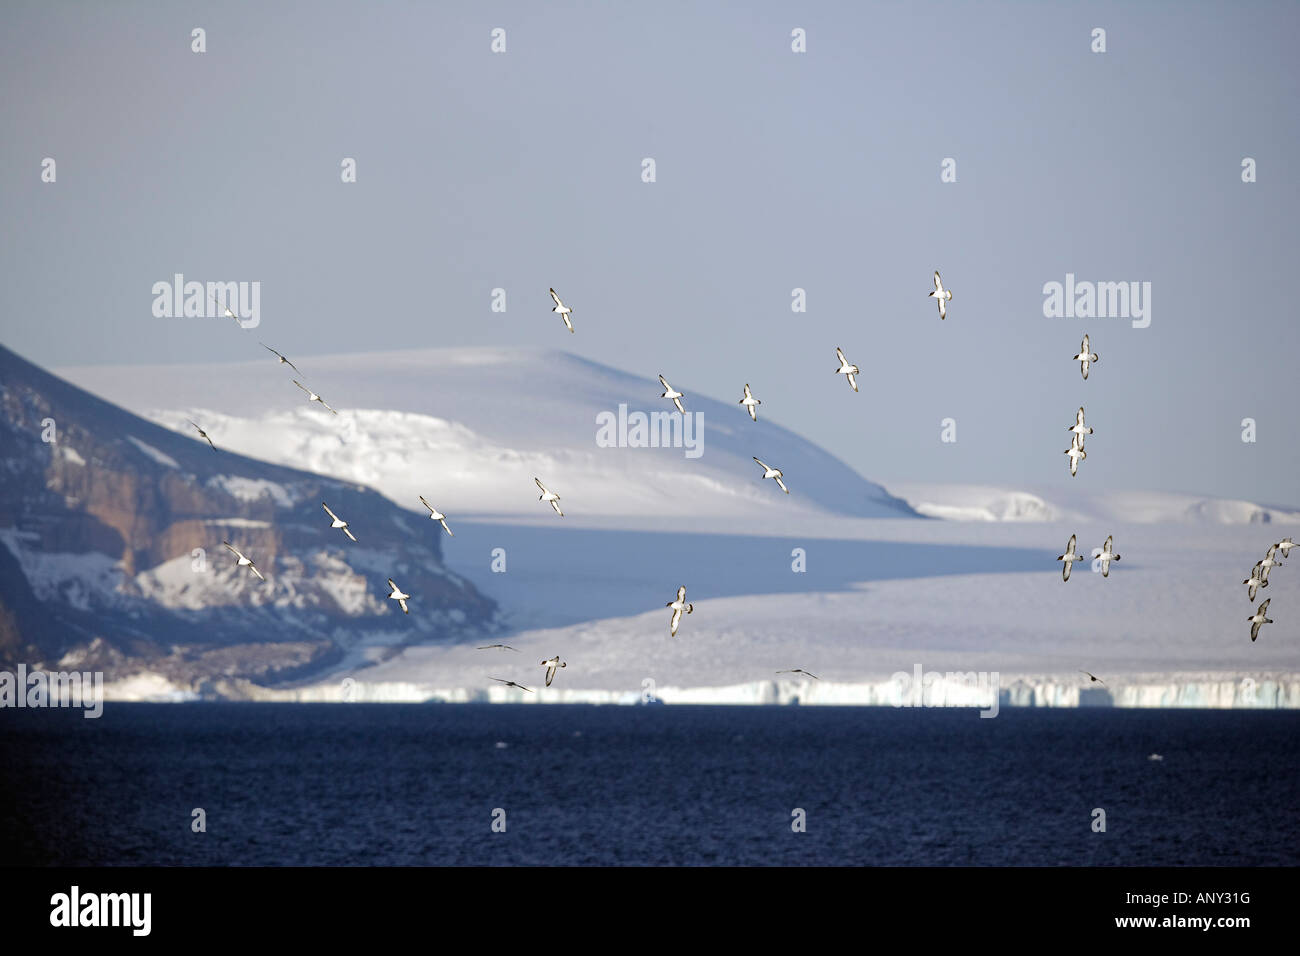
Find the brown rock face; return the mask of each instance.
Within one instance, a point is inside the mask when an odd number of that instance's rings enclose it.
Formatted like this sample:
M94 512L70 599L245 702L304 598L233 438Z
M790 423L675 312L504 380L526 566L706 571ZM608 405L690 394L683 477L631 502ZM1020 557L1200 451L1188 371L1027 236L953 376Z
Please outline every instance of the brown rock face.
M401 520L406 513L370 489L217 451L203 442L162 429L53 377L0 346L0 667L40 660L52 666L67 653L101 663L108 679L148 669L196 687L213 678L275 682L303 676L340 660L347 646L381 632L397 644L470 638L495 628L496 605L443 567L438 537L408 530L422 525ZM364 549L331 530L320 501L326 500L364 533ZM420 614L402 615L386 599L389 575L420 598ZM254 560L266 583L239 567L221 543L227 540Z

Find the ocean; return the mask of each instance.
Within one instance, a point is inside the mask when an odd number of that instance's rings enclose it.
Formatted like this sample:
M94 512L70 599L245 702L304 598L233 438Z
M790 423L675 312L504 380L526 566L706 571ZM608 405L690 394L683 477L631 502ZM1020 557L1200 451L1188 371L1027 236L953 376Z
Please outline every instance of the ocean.
M109 704L100 719L85 720L77 710L0 710L0 864L37 865L1051 865L1297 865L1300 861L1300 714L1293 712L1004 708L994 719L980 719L975 710L805 707L451 705ZM206 832L193 831L200 809Z

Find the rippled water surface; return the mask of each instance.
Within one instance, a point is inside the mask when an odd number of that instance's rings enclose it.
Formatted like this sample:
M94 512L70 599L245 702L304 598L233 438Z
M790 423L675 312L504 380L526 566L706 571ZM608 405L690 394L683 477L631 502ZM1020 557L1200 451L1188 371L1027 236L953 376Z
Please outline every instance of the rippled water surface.
M109 704L100 720L84 720L77 711L0 710L0 864L365 865L515 864L978 865L1300 864L1300 713L1003 709L995 719L980 719L974 710L782 707L406 705ZM191 832L193 809L206 811L206 833ZM1106 833L1093 832L1094 808L1105 810ZM806 813L806 832L791 831L796 808ZM504 811L505 833L491 830L497 809Z

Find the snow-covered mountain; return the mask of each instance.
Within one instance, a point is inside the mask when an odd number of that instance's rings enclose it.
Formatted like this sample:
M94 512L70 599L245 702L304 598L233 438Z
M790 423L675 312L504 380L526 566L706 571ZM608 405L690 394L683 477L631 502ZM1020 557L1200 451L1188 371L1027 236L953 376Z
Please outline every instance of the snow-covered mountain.
M640 413L672 413L654 372L636 376L562 352L480 348L390 352L293 358L302 374L278 365L274 356L237 363L179 366L88 366L60 370L66 377L163 426L192 437L188 419L199 420L222 448L374 487L404 507L419 512L419 494L449 514L545 519L550 510L539 504L531 478L538 476L562 496L566 515L574 519L632 517L634 526L649 527L659 518L749 518L786 526L818 513L857 518L920 516L957 521L1004 522L1113 521L1123 523L1300 524L1300 510L1190 494L1120 490L1090 491L1082 481L1067 490L903 481L885 487L862 477L831 454L770 421L774 409L760 405L758 423L751 422L741 406L694 394L691 381L677 381L689 414L702 413L702 427L688 436L698 447L602 447L598 415L614 423L603 437L619 439L619 422ZM761 476L754 455L782 469L792 494L787 498ZM292 379L314 386L339 413L337 417L306 401ZM633 425L624 437L638 439Z
M693 394L691 381L677 381L690 421L685 424L662 394L656 370L639 377L560 352L499 349L451 349L292 358L303 373L298 377L267 352L264 360L207 366L85 367L63 373L147 418L178 431L189 429L187 418L201 422L219 446L262 459L304 468L375 487L403 506L418 510L421 493L446 514L547 516L549 509L538 502L534 476L562 496L566 517L616 516L761 515L775 511L825 511L853 517L917 517L911 508L822 449L770 421L764 405L753 423L742 407ZM763 479L754 455L785 471L790 496ZM293 383L295 377L317 390L340 413L337 417L310 403ZM662 435L678 447L631 447ZM645 431L638 434L637 412L647 415Z
M0 346L0 655L0 663L55 667L61 661L121 677L146 668L190 687L217 675L276 680L341 662L367 645L390 647L469 634L495 625L495 604L443 565L438 534L362 485L253 460L156 426L58 379ZM413 596L413 614L404 616L387 597L389 575ZM229 541L252 558L268 580L263 583L239 567L221 542ZM350 521L359 541L354 544L331 527L322 500Z

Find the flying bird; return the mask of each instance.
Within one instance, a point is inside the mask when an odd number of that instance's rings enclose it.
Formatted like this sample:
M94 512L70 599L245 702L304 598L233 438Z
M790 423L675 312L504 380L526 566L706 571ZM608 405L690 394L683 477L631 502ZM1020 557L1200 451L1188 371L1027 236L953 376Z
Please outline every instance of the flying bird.
M541 661L541 665L547 668L545 676L545 684L548 688L550 686L555 675L557 667L562 668L567 666L567 663L559 660L559 654L550 659Z
M1084 448L1085 436L1093 434L1093 429L1085 424L1084 415L1084 408L1080 406L1076 415L1076 423L1068 428L1077 438L1080 449Z
M391 589L389 599L397 600L404 614L409 614L409 608L407 602L411 595L401 591L390 577L388 583Z
M771 478L775 480L777 484L785 493L789 494L789 491L782 481L783 473L781 470L772 467L754 457L757 464L764 469L764 473L763 478Z
M927 296L937 298L939 314L942 321L946 316L946 301L952 300L952 294L951 290L945 289L942 284L939 272L935 270L934 275L934 281L935 289L931 292Z
M511 687L515 687L530 693L534 692L530 688L512 681L499 678L491 677L492 680L500 682Z
M301 375L300 370L289 360L285 356L269 346L259 342L263 347L270 351L278 357L278 364L282 365L286 365L292 368Z
M1249 578L1242 582L1244 585L1248 586L1248 594L1249 600L1253 602L1260 587L1267 587L1268 583L1261 568L1263 562L1257 562L1252 570Z
M1103 577L1108 577L1111 561L1120 561L1120 555L1113 552L1113 534L1106 538L1103 548L1094 555L1101 560L1102 570Z
M752 394L749 384L745 384L743 398L737 403L745 406L752 420L756 422L756 406L761 404L761 400L756 399Z
M1289 556L1289 551L1296 546L1291 537L1287 537L1277 544L1275 547L1282 552L1283 557Z
M499 643L490 645L478 646L477 649L504 649L518 652L517 650L511 646Z
M1252 625L1251 632L1251 642L1256 641L1260 629L1263 624L1274 622L1266 617L1266 611L1272 599L1268 599L1261 603L1256 610L1255 614L1247 619Z
M560 314L566 326L571 333L575 331L570 319L572 309L564 305L553 288L550 288L550 294L556 304L552 311Z
M684 585L678 588L676 599L665 606L673 609L670 625L670 635L675 637L683 612L689 614L693 612L693 605L684 601L686 590Z
M349 528L349 523L341 519L331 510L325 502L322 502L322 507L332 520L331 529L341 529L354 543L357 540Z
M1091 682L1096 682L1102 684L1102 686L1106 686L1104 681L1089 672L1085 670L1080 670L1080 673L1083 673L1090 677Z
M1073 360L1081 362L1081 371L1083 379L1087 381L1091 364L1096 363L1099 359L1098 354L1090 352L1090 341L1089 337L1086 333L1083 337L1079 354L1073 357Z
M1078 461L1086 459L1087 455L1079 441L1079 434L1072 435L1071 447L1064 452L1070 456L1070 472L1071 476L1075 476L1077 472Z
M252 573L262 580L266 580L262 574L256 567L253 561L247 557L237 549L232 546L229 542L223 541L223 545L237 557L237 567L248 567Z
M539 497L539 500L549 502L551 506L558 515L563 517L563 512L559 506L560 496L551 492L535 477L535 482L542 493Z
M1272 545L1268 550L1264 559L1259 564L1262 570L1262 576L1263 580L1267 581L1269 572L1273 566L1280 566L1281 562L1275 559L1276 554L1278 549L1278 545Z
M243 329L241 318L231 310L228 305L218 302L215 295L210 298L214 304L224 308L224 315L231 318Z
M854 391L858 391L855 375L859 373L859 368L855 365L850 364L844 355L841 348L837 347L836 350L837 358L840 363L840 367L836 370L836 374L846 374L848 382Z
M1058 556L1057 561L1064 561L1062 576L1064 581L1068 581L1070 577L1072 566L1074 562L1083 560L1082 556L1076 553L1075 550L1077 535L1072 534L1069 540L1065 554Z
M662 374L657 377L666 390L660 397L670 399L680 413L684 414L684 408L680 399L684 397L684 393L678 392L671 387Z
M207 441L215 452L215 446L207 433L196 423L189 419L189 422L196 430L201 437Z
M803 674L814 679L820 680L820 678L813 674L801 668L793 668L795 669L781 670L776 671L777 674L788 673Z
M442 526L449 536L454 536L446 522L446 516L434 508L420 495L419 499L430 512L429 519L440 522Z
M331 407L316 393L295 379L293 383L302 390L307 393L311 402L317 402L337 416L338 412Z

